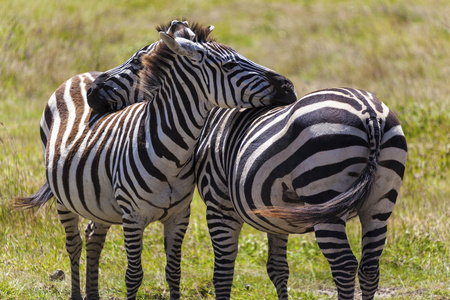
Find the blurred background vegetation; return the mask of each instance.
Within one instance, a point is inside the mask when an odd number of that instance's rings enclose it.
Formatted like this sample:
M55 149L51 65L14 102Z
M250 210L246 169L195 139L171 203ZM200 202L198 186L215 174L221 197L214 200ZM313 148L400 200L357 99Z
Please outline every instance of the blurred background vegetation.
M450 199L449 175L450 155L450 2L443 0L316 0L220 0L124 1L0 0L0 299L67 299L70 292L69 260L64 248L64 235L54 207L38 212L12 212L10 201L15 196L35 192L45 179L39 133L39 119L49 97L62 82L76 74L94 70L103 71L119 65L141 47L157 40L156 25L183 18L216 27L213 33L217 40L231 46L250 59L284 74L294 82L299 96L320 88L347 86L368 90L374 93L398 114L407 138L409 154L404 184L395 210L389 222L388 241L381 260L380 297L396 299L449 299ZM334 288L329 268L311 234L292 236L289 243L290 279L290 294L293 299L320 299L332 297ZM201 200L195 197L190 227L184 245L182 292L185 299L212 299L212 253ZM276 293L265 273L266 241L263 233L246 228L241 237L241 244L232 299L276 299ZM161 226L154 224L147 229L144 256L145 279L139 294L142 299L169 299L164 277L164 257ZM115 226L109 234L103 255L100 277L101 297L125 297L124 276L126 261L121 228ZM354 253L360 253L358 221L351 221L348 229ZM47 275L58 268L63 269L67 276L63 282L50 281Z

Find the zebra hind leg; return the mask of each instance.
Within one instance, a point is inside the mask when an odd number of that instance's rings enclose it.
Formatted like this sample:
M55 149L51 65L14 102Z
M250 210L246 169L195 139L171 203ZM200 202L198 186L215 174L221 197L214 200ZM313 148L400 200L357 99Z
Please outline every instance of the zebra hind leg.
M385 245L387 233L387 221L394 207L398 193L395 189L392 189L383 196L376 202L378 207L369 207L370 209L360 211L359 213L362 229L362 251L361 260L358 272L359 281L363 300L373 299L378 287L380 273L379 266L379 260Z
M378 224L381 226L375 226L371 229L367 231L363 226L362 249L362 256L358 272L358 276L362 293L362 299L365 300L373 299L378 287L380 271L379 268L379 261L385 242L387 230L386 224Z
M181 267L181 249L185 234L189 224L190 210L188 206L184 211L184 213L179 215L174 215L174 218L170 218L164 221L164 243L167 262L165 270L166 274L166 280L169 286L171 300L180 299L180 289Z
M107 233L111 225L107 225L91 221L87 227L85 231L86 243L86 255L87 259L86 276L86 299L88 300L99 299L98 282L99 261L100 257L104 244Z
M289 276L289 268L287 260L287 249L288 235L273 234L267 233L268 241L268 253L267 270L269 277L276 288L278 296L278 299L288 299L287 284Z
M338 291L338 299L341 300L354 299L355 280L358 266L358 262L351 249L346 234L345 221L340 220L339 222L332 224L319 224L314 227L317 242L322 252L330 264L333 278Z
M64 227L66 235L66 249L68 253L70 259L71 267L71 300L81 300L80 281L79 270L79 266L80 258L82 250L82 241L79 230L78 226L79 216L76 214L70 211L64 206L58 202L57 207L58 214L60 221Z

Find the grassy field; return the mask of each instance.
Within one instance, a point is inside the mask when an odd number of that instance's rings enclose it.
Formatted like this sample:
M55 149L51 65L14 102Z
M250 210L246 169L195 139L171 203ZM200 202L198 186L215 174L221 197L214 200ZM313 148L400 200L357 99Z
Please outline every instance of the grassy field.
M450 299L450 180L450 2L443 0L383 0L379 1L347 0L232 0L112 1L0 0L0 299L68 299L70 292L70 265L64 246L64 232L57 218L55 206L39 211L12 211L11 200L14 196L27 195L37 190L45 179L39 133L39 119L48 98L63 81L78 73L93 70L106 70L123 62L139 48L158 39L154 26L181 17L215 25L214 36L220 41L233 47L250 59L284 74L294 82L299 96L319 88L349 86L372 91L399 115L408 142L409 154L404 184L389 225L387 244L381 260L380 299ZM193 201L191 224L183 246L182 277L183 299L213 299L212 279L213 257L204 215L205 206L197 195ZM291 299L327 299L336 297L329 267L316 244L312 234L290 237L288 256L291 268L289 285ZM265 272L267 244L264 234L246 227L242 234L233 290L232 299L276 299L276 293ZM143 257L145 277L138 296L142 299L168 299L168 288L164 279L165 256L163 250L162 228L158 222L147 228ZM124 277L126 260L121 227L117 226L110 230L101 260L100 285L102 299L125 299ZM358 258L360 251L360 228L355 219L347 225L351 243ZM64 281L50 281L49 274L60 268L67 274Z

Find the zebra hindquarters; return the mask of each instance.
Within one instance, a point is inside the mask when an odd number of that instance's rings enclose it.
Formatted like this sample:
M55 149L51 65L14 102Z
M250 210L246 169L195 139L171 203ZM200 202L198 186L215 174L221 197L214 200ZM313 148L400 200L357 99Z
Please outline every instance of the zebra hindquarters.
M407 147L405 138L397 119L390 113L386 119L380 147L380 153L376 170L369 194L363 203L357 209L362 229L362 253L359 265L350 248L345 230L345 217L335 224L321 224L315 226L316 237L320 248L327 259L332 270L332 275L338 290L339 299L353 299L355 276L357 270L363 299L366 300L373 299L378 288L380 271L379 266L379 260L385 245L387 230L387 222L394 208L401 185L406 162Z

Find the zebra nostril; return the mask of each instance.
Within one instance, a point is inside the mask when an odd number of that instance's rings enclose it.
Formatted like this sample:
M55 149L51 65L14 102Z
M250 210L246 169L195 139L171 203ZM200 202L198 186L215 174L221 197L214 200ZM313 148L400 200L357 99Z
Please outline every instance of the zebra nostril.
M292 82L286 79L282 85L283 90L288 91L286 92L291 92L295 91L294 86Z

